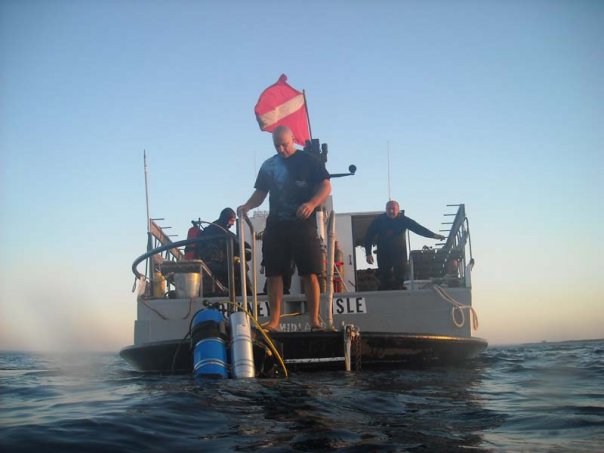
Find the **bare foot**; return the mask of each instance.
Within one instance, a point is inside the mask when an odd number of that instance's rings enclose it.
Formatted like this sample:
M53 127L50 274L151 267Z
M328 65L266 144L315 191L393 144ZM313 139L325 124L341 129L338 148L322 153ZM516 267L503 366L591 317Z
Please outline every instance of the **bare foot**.
M316 322L318 323L312 323L311 326L311 331L320 331L324 330L323 327L320 322Z

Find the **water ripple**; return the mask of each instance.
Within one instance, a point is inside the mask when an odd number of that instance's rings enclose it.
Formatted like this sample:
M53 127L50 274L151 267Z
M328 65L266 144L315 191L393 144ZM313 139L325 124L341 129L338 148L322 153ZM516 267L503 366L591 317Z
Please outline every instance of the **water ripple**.
M93 451L256 451L455 451L471 449L481 451L598 451L604 443L604 341L524 345L490 348L478 359L463 366L422 369L343 372L298 373L286 380L195 380L188 376L147 375L134 372L114 354L92 354L77 356L4 353L0 356L0 391L2 395L2 409L0 413L0 443L5 451L32 451L39 448L46 452Z

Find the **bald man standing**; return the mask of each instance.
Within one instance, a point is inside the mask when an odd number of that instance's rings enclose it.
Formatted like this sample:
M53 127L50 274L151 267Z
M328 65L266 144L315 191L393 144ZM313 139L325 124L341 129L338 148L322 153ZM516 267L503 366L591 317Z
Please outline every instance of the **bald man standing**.
M284 126L278 126L273 133L273 141L277 154L268 159L262 164L254 186L255 190L247 202L238 208L245 212L260 206L270 192L269 213L263 238L263 260L268 283L267 287L271 312L269 323L264 327L270 331L280 331L280 322L283 288L283 276L290 272L292 259L295 263L299 274L303 278L311 329L322 329L319 317L319 307L320 289L317 276L322 270L320 243L317 231L315 213L331 192L329 176L324 164L318 157L308 152L295 149L294 136L291 130Z
M404 211L401 212L398 202L394 200L389 200L386 205L386 212L376 217L369 227L365 238L366 260L369 264L373 264L372 245L377 242L377 249L378 269L377 276L380 282L379 290L392 290L404 288L404 280L407 269L407 255L405 233L408 229L419 235L430 238L445 240L444 236L431 231L404 215Z

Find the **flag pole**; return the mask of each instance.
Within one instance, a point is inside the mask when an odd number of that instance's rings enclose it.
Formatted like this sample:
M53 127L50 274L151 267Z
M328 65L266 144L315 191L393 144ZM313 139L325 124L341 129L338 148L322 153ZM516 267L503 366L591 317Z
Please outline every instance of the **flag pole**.
M309 135L312 141L312 133L310 120L309 116L307 99L306 96L304 88L302 91L304 100L304 106L307 118L308 129L309 131Z

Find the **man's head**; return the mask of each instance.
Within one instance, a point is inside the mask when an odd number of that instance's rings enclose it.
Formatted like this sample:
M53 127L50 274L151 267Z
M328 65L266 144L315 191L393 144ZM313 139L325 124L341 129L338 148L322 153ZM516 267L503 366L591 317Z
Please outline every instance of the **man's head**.
M392 218L396 218L400 212L400 208L398 202L394 200L391 200L387 202L386 207L386 213L387 217Z
M286 159L295 153L296 149L294 145L294 136L292 131L286 126L278 126L273 133L273 140L275 148L280 156Z
M218 224L219 223L223 225L228 229L229 228L235 223L236 219L236 214L234 210L230 208L226 208L221 211Z

